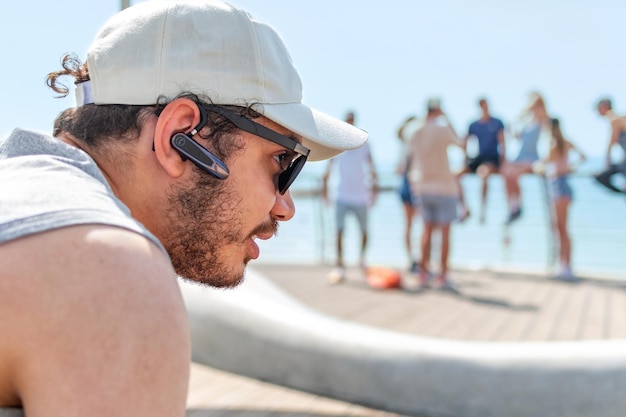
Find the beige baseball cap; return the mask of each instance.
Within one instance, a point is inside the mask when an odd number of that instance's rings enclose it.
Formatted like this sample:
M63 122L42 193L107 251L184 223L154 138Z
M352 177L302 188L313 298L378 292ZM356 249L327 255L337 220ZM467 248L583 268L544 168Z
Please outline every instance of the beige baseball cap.
M303 145L311 150L309 161L329 158L349 149L360 147L367 141L367 133L345 122L318 111L302 103L302 83L283 42L275 30L268 25L257 20L246 12L221 1L205 0L150 0L125 9L108 20L91 45L87 53L90 81L77 85L77 105L92 103L109 104L152 105L161 96L172 98L185 91L208 96L216 104L245 106L254 103L260 104L260 112L266 117L303 137Z

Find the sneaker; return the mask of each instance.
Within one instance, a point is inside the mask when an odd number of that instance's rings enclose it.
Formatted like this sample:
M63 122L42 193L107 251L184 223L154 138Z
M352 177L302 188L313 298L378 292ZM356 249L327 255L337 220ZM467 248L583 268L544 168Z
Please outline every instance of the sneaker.
M424 289L428 287L430 282L430 275L428 271L420 270L418 273L418 284L419 288Z
M419 261L413 261L409 269L409 272L413 274L415 274L419 273L420 269L420 265Z
M437 280L437 286L440 290L447 291L455 293L459 292L455 285L451 282L447 275L442 275L444 276L440 276Z
M509 216L506 221L505 224L508 225L512 224L514 221L518 220L521 216L522 212L521 208L517 208L509 213Z
M466 209L462 209L458 217L458 222L461 223L462 223L470 217L470 212L469 210L465 208Z
M556 276L557 279L565 281L573 281L576 279L575 278L570 267L568 266L562 266Z
M328 282L332 285L338 284L345 280L346 277L345 272L345 268L341 267L337 267L332 270L328 275Z

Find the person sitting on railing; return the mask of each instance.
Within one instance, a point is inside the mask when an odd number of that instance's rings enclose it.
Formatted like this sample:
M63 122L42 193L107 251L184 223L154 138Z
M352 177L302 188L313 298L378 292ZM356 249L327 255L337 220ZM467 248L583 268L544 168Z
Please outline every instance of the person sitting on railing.
M594 177L598 182L613 192L626 193L626 188L620 189L613 184L612 179L614 175L619 173L626 177L626 116L619 116L615 114L612 108L612 101L608 98L603 98L598 101L597 108L598 113L610 121L611 129L611 137L608 146L606 156L606 169ZM618 145L624 150L624 157L621 162L612 165L611 158L611 152L614 145Z
M481 112L480 118L470 124L467 135L464 137L463 146L466 157L466 165L457 175L459 179L466 174L471 173L475 173L479 175L482 183L481 194L480 222L484 224L485 218L485 212L488 189L488 180L491 175L499 172L500 167L505 161L505 152L504 125L501 120L492 116L489 111L489 106L486 98L480 98L478 102ZM478 154L471 158L468 157L467 150L467 145L470 138L476 138L478 145ZM470 212L465 202L462 191L460 194L460 203L462 210L460 220L462 221L469 216Z
M535 162L539 160L538 143L543 132L549 132L550 128L550 118L546 108L545 100L538 92L531 92L529 99L529 103L522 115L523 126L520 132L515 135L521 140L521 146L517 157L512 161L506 163L502 166L501 171L505 181L505 186L509 210L509 214L505 224L510 224L519 218L522 214L521 191L519 180L521 175L533 172L532 167Z

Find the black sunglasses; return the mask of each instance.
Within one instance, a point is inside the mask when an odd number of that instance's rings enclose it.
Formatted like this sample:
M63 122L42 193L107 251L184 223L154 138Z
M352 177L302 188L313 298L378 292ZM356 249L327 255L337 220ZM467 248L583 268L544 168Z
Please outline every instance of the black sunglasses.
M201 116L200 122L190 133L178 133L172 137L172 145L180 154L183 159L189 159L201 169L219 179L226 179L229 174L228 168L223 162L192 138L196 134L206 125L207 119L206 111L218 114L224 117L240 129L282 146L293 152L280 155L278 161L282 170L278 178L278 190L282 196L285 193L301 171L311 151L295 140L274 131L241 115L222 107L214 105L198 105Z
M295 140L274 131L254 121L223 107L214 105L205 105L204 108L209 111L221 115L227 119L240 129L275 143L293 152L292 153L281 155L279 161L282 171L279 176L278 181L278 189L281 195L284 194L300 173L308 157L310 150Z

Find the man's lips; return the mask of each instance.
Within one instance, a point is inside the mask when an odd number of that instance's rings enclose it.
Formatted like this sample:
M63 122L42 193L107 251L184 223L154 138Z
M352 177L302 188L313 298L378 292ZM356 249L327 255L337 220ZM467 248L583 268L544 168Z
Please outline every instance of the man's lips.
M257 259L260 253L260 249L255 241L257 239L263 240L267 240L273 237L277 233L278 225L276 221L270 221L265 223L260 226L250 235L249 240L250 244L248 246L251 259Z
M263 240L267 240L273 237L275 233L271 232L273 233L268 233L256 234L251 237L254 240L258 238L259 239Z
M264 233L262 234L252 235L249 240L250 244L248 245L249 251L249 255L251 259L256 259L259 257L260 253L260 249L256 242L255 243L255 239L267 240L274 236L274 233Z

